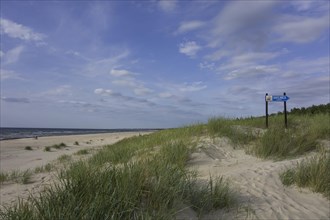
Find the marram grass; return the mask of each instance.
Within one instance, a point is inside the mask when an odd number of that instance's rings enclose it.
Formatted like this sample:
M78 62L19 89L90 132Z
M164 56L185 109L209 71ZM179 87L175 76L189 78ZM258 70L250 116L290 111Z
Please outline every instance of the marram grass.
M324 154L316 156L298 163L296 167L289 169L280 174L281 181L285 185L290 185L295 184L300 187L307 187L311 189L316 192L322 193L324 195L330 200L330 153L324 153Z
M5 219L174 219L178 205L183 203L191 207L201 214L215 209L229 206L233 201L233 197L227 181L220 179L211 179L209 183L198 183L195 174L185 169L185 164L188 159L194 144L192 140L203 132L204 126L189 128L163 131L140 137L125 139L111 146L107 146L89 160L72 163L69 168L61 171L58 176L59 181L38 196L32 196L27 202L21 201L13 207L3 207L0 212L0 218Z

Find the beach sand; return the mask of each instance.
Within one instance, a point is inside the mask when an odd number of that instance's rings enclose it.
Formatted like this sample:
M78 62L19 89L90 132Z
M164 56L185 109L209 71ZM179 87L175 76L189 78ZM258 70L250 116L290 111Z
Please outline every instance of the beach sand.
M97 134L77 135L59 136L39 137L38 139L30 138L7 140L0 141L0 171L3 173L11 173L14 171L24 171L28 170L33 171L38 167L44 166L48 164L56 164L58 158L63 155L73 155L80 150L85 149L92 151L102 148L105 145L109 145L126 138L138 135L145 135L153 132L122 132L118 133L107 133ZM55 174L57 172L52 172L34 173L29 183L25 184L15 183L13 180L0 185L0 205L9 204L16 201L18 197L23 198L27 198L30 193L38 193L47 185L51 184L56 179ZM60 149L51 148L51 151L44 151L45 147L53 145L63 143L67 146ZM30 146L33 150L26 150L25 146ZM74 157L86 157L86 155L82 155ZM76 140L80 145L75 145Z
M299 219L303 220L322 219L330 219L330 201L319 193L315 193L306 188L301 188L294 186L287 187L283 185L278 175L287 168L294 167L298 162L316 155L313 153L293 159L278 161L260 159L248 154L242 149L234 149L229 138L216 138L214 139L206 138L199 143L196 151L191 156L188 166L189 169L197 171L199 179L206 181L212 176L212 178L222 176L230 181L230 187L236 191L235 196L238 206L229 210L219 210L205 215L200 219L282 219ZM177 219L198 219L197 214L193 210L188 208L178 214ZM329 142L326 142L324 147L329 148Z
M230 188L235 191L236 206L227 210L219 210L203 215L201 219L330 219L330 203L325 197L318 193L314 193L305 188L291 187L284 186L279 178L280 172L313 155L314 153L297 158L279 161L263 160L247 154L241 149L235 149L228 138L217 138L213 139L206 137L201 139L195 151L191 156L187 165L188 169L197 171L198 178L202 181L208 181L211 175L214 178L222 176L230 180ZM17 169L22 171L51 163L56 163L58 157L64 154L72 155L80 149L98 149L105 145L111 144L124 138L140 134L135 132L119 133L85 135L42 137L37 140L33 139L22 139L1 141L1 172L9 172ZM44 187L56 181L55 171L50 172L36 173L29 184L22 184L11 182L7 182L1 185L1 205L15 203L18 197L23 199L42 191ZM182 204L181 210L177 212L176 219L199 219L197 213L187 205ZM61 143L62 142L69 146L59 150L54 149L50 152L45 152L43 147ZM28 145L34 149L30 151L24 149ZM75 140L79 142L79 146L74 145ZM151 132L140 132L146 134Z

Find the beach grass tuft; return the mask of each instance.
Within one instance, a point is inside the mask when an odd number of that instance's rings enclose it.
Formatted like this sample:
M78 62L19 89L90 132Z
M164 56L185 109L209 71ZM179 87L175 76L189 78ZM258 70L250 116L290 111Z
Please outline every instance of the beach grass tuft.
M31 146L27 146L23 149L28 150L33 150Z
M4 172L0 172L0 183L2 183L7 181L9 176L8 173Z
M24 171L14 170L10 172L1 172L0 175L0 183L11 181L16 182L14 183L25 184L29 184L31 181L31 177L32 179L33 172L28 169Z
M84 155L89 154L89 153L88 149L82 149L78 151L74 154L79 155Z
M285 185L290 185L295 184L300 187L307 187L311 189L316 192L322 193L325 196L330 200L330 177L329 173L330 169L330 153L324 153L298 163L296 167L288 169L280 174L281 181Z
M57 158L58 161L62 163L71 161L72 160L72 156L70 155L64 154L60 156Z
M51 151L51 147L50 146L46 146L44 149L45 152L50 152Z

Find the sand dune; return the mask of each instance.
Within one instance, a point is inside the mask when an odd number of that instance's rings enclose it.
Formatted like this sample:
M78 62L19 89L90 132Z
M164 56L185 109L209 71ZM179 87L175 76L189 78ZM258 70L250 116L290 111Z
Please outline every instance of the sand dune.
M208 180L210 176L224 176L230 180L231 186L236 192L237 206L228 210L218 210L203 216L202 219L330 219L330 206L329 201L320 194L311 192L307 189L302 189L295 187L284 187L279 178L279 173L286 168L294 165L305 158L313 154L295 159L279 161L263 160L247 154L241 149L234 149L231 144L230 140L226 138L203 138L198 144L196 152L193 153L187 165L188 169L196 170L201 180ZM1 171L6 172L17 169L21 170L32 169L56 160L60 155L67 154L72 155L80 149L97 149L104 145L111 144L123 138L139 134L133 131L128 133L120 133L89 135L82 135L55 137L44 137L37 140L31 139L21 139L17 140L1 141ZM1 187L1 205L17 201L17 197L26 198L31 193L36 193L41 191L46 186L52 183L54 179L55 172L34 174L30 184L4 183ZM176 219L198 219L197 214L190 208L183 205L182 210L177 213ZM63 142L69 147L51 152L44 152L44 146L47 146L60 143ZM30 145L34 150L29 152L23 148ZM79 146L72 144L76 141L79 141Z
M197 170L200 179L207 179L211 176L223 176L228 178L232 182L231 186L237 190L237 198L240 208L236 208L228 212L220 211L204 216L204 219L217 219L221 218L228 219L246 218L257 219L330 219L330 202L320 194L312 192L306 189L300 189L296 187L284 187L279 177L279 173L286 168L294 165L305 158L307 156L296 159L280 161L262 160L247 154L242 150L233 148L230 144L229 139L223 138L218 138L214 140L205 139L200 143L197 152L193 154L189 163L189 169ZM190 214L185 216L194 220L195 216L191 215L191 210L189 210Z

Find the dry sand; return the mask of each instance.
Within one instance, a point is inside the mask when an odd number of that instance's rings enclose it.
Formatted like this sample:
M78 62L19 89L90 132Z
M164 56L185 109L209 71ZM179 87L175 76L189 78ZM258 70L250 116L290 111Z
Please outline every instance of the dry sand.
M78 151L84 149L94 150L102 148L102 146L112 144L122 139L134 136L147 134L152 132L123 132L119 133L108 133L98 134L78 135L60 136L40 137L37 139L31 138L8 140L0 141L0 171L3 173L10 173L13 171L24 171L29 170L33 171L37 167L45 166L49 163L56 164L56 159L63 155L72 155ZM5 205L17 201L18 197L23 198L27 198L30 193L36 193L41 191L46 185L50 184L54 181L56 172L46 172L42 173L33 174L30 184L21 184L13 182L6 182L0 185L0 205ZM67 147L60 149L51 148L51 152L44 152L45 146L50 146L61 143L65 143ZM25 146L30 146L34 150L25 150ZM73 144L77 141L79 145Z
M229 139L223 138L210 139L205 137L199 144L196 152L192 154L188 165L188 169L197 170L198 176L201 180L208 180L210 176L223 176L229 179L231 183L231 187L236 191L237 206L228 210L219 210L203 216L202 219L304 219L330 219L330 206L329 201L320 194L314 193L307 189L302 189L295 187L284 187L279 178L279 173L288 167L291 167L306 157L289 160L278 161L262 160L246 154L243 149L234 149L230 143ZM139 134L133 131L128 133L119 133L84 135L49 137L42 137L37 140L33 139L24 139L1 141L1 171L6 172L17 169L22 170L33 169L38 166L41 166L53 161L63 154L72 154L81 149L97 149L104 145L111 144L123 138ZM17 197L25 198L31 193L41 192L45 185L51 184L54 180L54 173L40 173L34 174L32 183L28 184L6 183L0 186L1 191L0 195L2 205L17 201ZM183 206L181 211L176 215L176 219L198 219L197 215L191 208ZM52 149L52 152L44 152L44 146L48 146L62 142L69 146L59 150ZM24 150L25 146L30 146L35 150L31 151ZM79 146L74 145L75 140L79 142Z
M279 173L287 168L295 165L300 161L313 155L306 156L297 159L278 161L262 160L247 154L241 149L234 149L227 138L218 138L213 140L206 138L199 145L197 152L193 153L189 165L189 169L196 170L200 179L208 180L210 177L223 176L229 179L231 187L238 191L236 195L238 206L228 211L221 210L206 215L201 219L301 219L305 220L320 219L330 219L330 205L329 201L319 193L314 193L307 189L303 189L295 187L285 187L282 183L279 177ZM177 219L198 219L196 213L190 209L186 209L177 215Z

